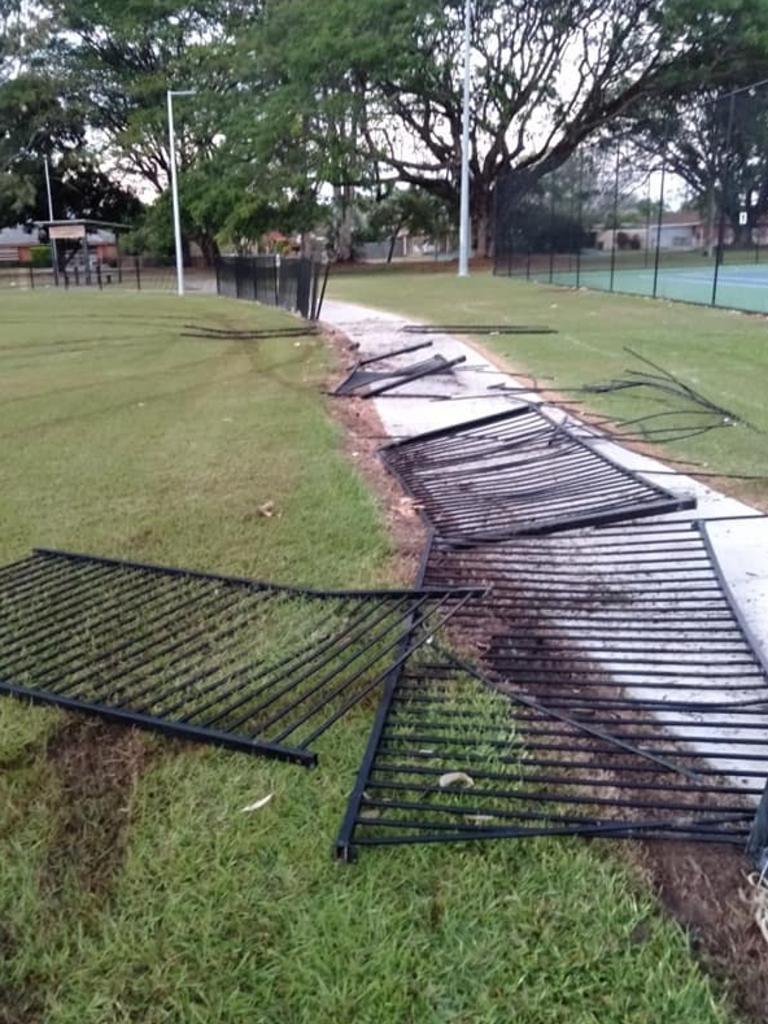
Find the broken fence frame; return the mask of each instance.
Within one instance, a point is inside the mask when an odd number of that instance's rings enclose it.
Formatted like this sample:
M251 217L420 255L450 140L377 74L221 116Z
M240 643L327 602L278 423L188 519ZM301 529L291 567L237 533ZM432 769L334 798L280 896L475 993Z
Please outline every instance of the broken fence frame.
M477 590L454 588L451 593L404 590L320 591L175 568L38 548L28 558L0 569L0 693L190 739L309 765L317 762L308 745L379 686L400 662L429 640ZM246 649L257 616L269 598L305 600L322 606L310 628L318 635L312 644L303 636L278 658L261 662ZM220 615L222 626L211 626Z
M422 324L415 324L402 327L401 332L411 334L466 334L485 335L554 334L559 333L555 329L543 326L529 325L514 325L508 324L486 325L448 324L444 325Z
M612 461L564 422L554 423L536 404L522 403L516 408L399 440L379 449L380 458L422 510L422 516L443 539L458 546L487 543L515 535L545 533L597 525L694 508L697 500L690 496L676 496L658 484ZM554 481L544 491L542 472L551 471ZM531 429L521 422L528 417Z
M381 395L407 384L431 375L441 374L466 361L466 356L459 356L449 361L439 354L413 364L388 370L369 370L365 368L392 356L426 347L432 343L411 346L362 361L356 364L348 375L332 392L333 396L342 397L347 396L369 398Z
M516 683L514 666L489 678L484 672L434 646L428 649L436 660L420 672L407 661L386 682L359 771L336 842L336 858L350 862L359 846L563 835L681 839L744 844L761 871L768 862L768 792L765 769L755 770L752 762L768 759L750 752L760 747L759 731L768 727L768 665L725 580L705 524L679 523L679 532L695 529L708 560L710 578L718 582L720 604L728 609L730 622L717 628L721 638L734 637L723 650L748 650L761 681L754 708L716 704L692 705L702 716L700 732L723 730L722 753L675 747L675 736L653 717L653 710L677 713L674 700L651 701L648 706L626 699L598 699L592 706L589 696L562 702L545 687L544 700ZM502 765L487 764L487 754L472 759L472 742L485 752L489 744L509 753L513 745L502 737L494 742L491 724L478 725L475 741L438 735L448 725L429 721L426 735L418 709L414 719L409 701L440 707L441 693L449 690L450 672L474 678L478 685L508 702L510 718L521 733L522 760L501 757ZM762 797L757 812L739 787L722 785L716 777L740 774L736 766L713 773L707 758L742 757L746 774L762 781ZM459 776L475 772L480 787L507 783L508 789L441 790L446 766L439 743L446 742ZM414 731L405 764L397 765L397 743L409 737L396 732L406 722ZM463 717L473 724L481 717L475 709L462 711L453 706L444 716L450 722ZM765 718L763 725L733 725L734 710ZM632 756L616 768L609 754L611 747ZM633 719L611 722L617 708L629 706ZM430 670L443 675L439 691L430 695ZM482 600L492 605L505 597L494 588ZM430 579L429 556L419 577L419 585ZM684 563L695 549L683 543L679 557ZM631 527L628 544L643 544ZM553 538L528 538L532 548ZM654 751L653 743L660 741L672 750ZM606 782L595 782L604 770L612 771ZM590 782L590 758L599 774ZM556 752L574 747L566 758ZM534 766L527 778L522 764ZM663 563L663 557L653 558L647 564ZM716 719L707 722L707 706ZM455 742L469 754L456 753ZM672 590L679 586L672 571ZM432 534L428 548L439 542ZM649 530L635 523L640 534ZM557 724L542 727L548 718ZM602 530L590 531L598 539Z

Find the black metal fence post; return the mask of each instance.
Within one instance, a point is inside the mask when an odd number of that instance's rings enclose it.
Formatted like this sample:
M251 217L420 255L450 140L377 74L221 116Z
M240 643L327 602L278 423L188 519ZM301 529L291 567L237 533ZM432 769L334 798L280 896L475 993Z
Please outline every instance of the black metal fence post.
M311 309L309 319L315 321L318 315L319 287L320 277L320 264L314 261L310 264L312 276L312 286Z
M549 275L548 279L550 284L553 283L555 255L555 192L554 183L550 181L550 224L549 269Z
M582 149L579 155L579 165L577 183L578 192L577 197L577 223L575 227L576 259L576 287L580 288L581 270L581 253L583 234L583 183L584 161L584 154Z
M666 135L662 152L662 161L659 198L658 207L656 237L656 244L654 258L654 267L652 297L656 299L657 295L659 270L661 236L663 219L664 199L666 168L668 137L668 129Z
M621 153L620 144L617 144L616 152L615 175L613 206L613 224L610 269L610 278L609 291L613 292L614 286L618 222L619 190L620 168L620 157Z
M326 260L325 269L323 277L323 281L315 313L315 319L319 319L321 314L322 308L324 301L326 290L331 268L330 260Z
M648 176L648 186L647 201L646 220L644 246L644 269L648 269L650 248L652 209L651 186L651 172L649 169Z
M730 183L730 171L731 165L730 148L735 112L736 89L730 93L729 102L729 108L725 138L723 171L721 181L720 204L720 214L718 226L718 236L715 259L711 300L711 305L716 306L719 272L719 266L722 261L725 233L726 202Z

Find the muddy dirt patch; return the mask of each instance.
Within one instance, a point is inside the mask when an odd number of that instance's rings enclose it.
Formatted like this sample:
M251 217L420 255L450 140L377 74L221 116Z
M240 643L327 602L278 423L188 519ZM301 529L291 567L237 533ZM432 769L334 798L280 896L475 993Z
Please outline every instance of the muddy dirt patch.
M746 878L750 865L740 851L723 847L711 847L683 842L632 843L630 856L655 891L665 907L687 931L693 950L705 969L724 985L737 1009L755 1022L768 1021L768 947L754 919L748 896L751 890Z
M157 750L153 742L138 731L92 719L72 717L49 740L45 755L58 781L51 811L55 821L41 880L41 889L54 896L74 877L82 890L98 895L107 893L116 872L122 864L137 783Z

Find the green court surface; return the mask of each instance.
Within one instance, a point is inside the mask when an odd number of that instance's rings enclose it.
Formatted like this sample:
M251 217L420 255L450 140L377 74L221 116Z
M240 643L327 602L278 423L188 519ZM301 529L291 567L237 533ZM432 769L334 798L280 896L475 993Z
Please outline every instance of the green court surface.
M552 274L539 272L531 276L536 280L569 287L581 287L603 291L612 291L674 300L768 314L768 263L749 262L719 266L715 290L715 268L712 260L665 267L663 261L656 275L653 266L632 268L617 266L611 271L610 266L601 264L596 270L592 260L576 269L574 258L572 269L563 270L555 269Z

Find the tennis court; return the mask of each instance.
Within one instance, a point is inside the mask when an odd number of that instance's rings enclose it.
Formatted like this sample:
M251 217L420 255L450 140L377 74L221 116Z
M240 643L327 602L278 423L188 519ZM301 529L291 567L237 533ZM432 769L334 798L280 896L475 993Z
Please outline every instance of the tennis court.
M652 266L648 268L626 268L605 266L595 269L594 264L566 270L556 269L551 276L536 275L537 279L560 285L643 295L768 314L768 264L746 263L720 265L718 270L716 291L714 287L715 272L714 261L700 267L690 266L660 267L656 275Z

